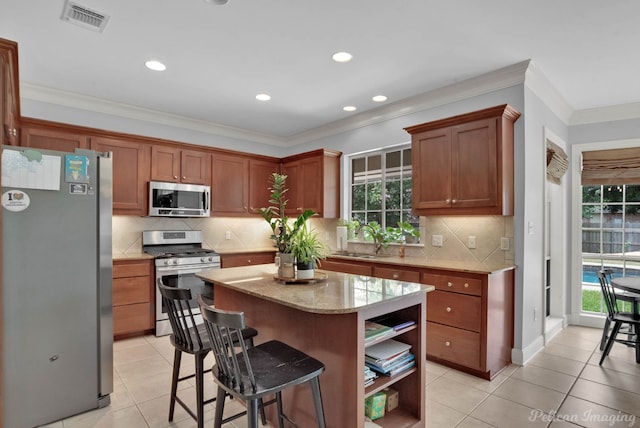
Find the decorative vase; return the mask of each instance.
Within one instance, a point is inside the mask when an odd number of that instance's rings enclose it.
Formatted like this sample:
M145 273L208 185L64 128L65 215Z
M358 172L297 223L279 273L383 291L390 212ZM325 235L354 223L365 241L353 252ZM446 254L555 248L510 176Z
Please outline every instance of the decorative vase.
M294 258L291 253L283 253L277 252L275 258L275 264L278 270L278 277L284 279L295 279Z
M296 278L299 279L313 279L315 274L313 261L308 262L297 262L296 265L297 269Z

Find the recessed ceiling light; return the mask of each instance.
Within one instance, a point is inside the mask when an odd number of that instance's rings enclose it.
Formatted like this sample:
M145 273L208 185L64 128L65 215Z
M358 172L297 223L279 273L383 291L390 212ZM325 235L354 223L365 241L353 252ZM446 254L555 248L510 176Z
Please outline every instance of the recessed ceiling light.
M343 107L343 110L347 112L352 112L356 110L357 108L354 106L347 106Z
M162 71L166 70L166 66L162 63L158 61L154 60L150 60L145 62L145 66L149 69L155 71Z
M269 101L271 98L271 96L265 93L261 93L256 95L256 99L262 101Z
M338 52L334 54L333 53L332 59L336 62L349 62L353 58L352 54L351 54L347 52Z
M387 100L387 97L383 95L375 95L377 96L373 96L372 99L375 102L383 102Z

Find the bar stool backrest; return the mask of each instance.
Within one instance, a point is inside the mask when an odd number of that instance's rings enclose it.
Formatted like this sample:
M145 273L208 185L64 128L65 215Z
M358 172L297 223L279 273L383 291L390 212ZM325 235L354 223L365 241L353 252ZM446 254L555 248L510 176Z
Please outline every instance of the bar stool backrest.
M175 344L193 352L199 351L209 347L206 339L201 336L195 316L190 306L189 302L192 298L190 289L186 289L174 287L166 287L159 278L157 284L161 294L164 305L167 310Z
M607 309L609 317L613 317L620 312L617 307L617 301L615 292L614 288L611 284L610 279L612 272L610 269L603 269L597 272L600 283L602 293Z

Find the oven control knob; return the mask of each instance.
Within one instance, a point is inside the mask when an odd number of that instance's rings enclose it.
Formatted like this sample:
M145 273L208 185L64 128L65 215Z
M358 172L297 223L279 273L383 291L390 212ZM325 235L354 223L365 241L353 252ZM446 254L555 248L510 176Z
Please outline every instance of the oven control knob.
M177 265L178 264L178 260L176 259L174 259L173 262L174 265Z
M169 264L169 260L165 260L164 263L164 265L168 265Z
M205 257L201 257L200 261L202 262L206 262L206 258Z
M208 260L208 261L212 262L213 261L213 257L209 257Z

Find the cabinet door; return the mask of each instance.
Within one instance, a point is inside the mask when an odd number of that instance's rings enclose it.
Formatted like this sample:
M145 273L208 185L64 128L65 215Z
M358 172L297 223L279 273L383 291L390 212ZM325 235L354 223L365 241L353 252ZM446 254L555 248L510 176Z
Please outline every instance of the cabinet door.
M21 146L46 150L54 150L66 152L73 152L77 148L89 149L89 137L86 135L75 134L70 132L68 133L63 131L25 125L21 128Z
M301 187L298 183L302 180L300 161L294 161L283 164L282 173L287 176L285 183L286 187L288 190L287 194L288 202L284 213L290 216L296 216L302 212L302 202L299 191Z
M451 135L448 128L423 132L412 136L412 167L413 174L412 207L417 210L449 207L451 200L452 177L451 170Z
M456 126L451 129L452 151L452 207L457 208L482 207L497 207L499 198L498 189L496 118L490 118Z
M175 148L163 146L152 146L151 155L151 179L155 181L174 182L180 182L180 169L181 165L180 158L181 150Z
M149 167L150 147L145 144L98 137L91 137L91 149L103 152L112 152L113 172L113 214L146 215L146 199L149 176Z
M231 215L242 215L248 213L249 163L248 158L230 155L220 155L216 154L213 157L212 170L211 209L212 213Z
M180 180L185 183L208 185L210 185L211 179L211 155L208 153L195 150L182 150L181 153L180 171L181 175Z
M18 125L19 111L18 79L17 72L17 46L8 41L0 40L0 118L1 122L0 137L0 143L10 145L18 145L19 141Z
M271 192L270 191L271 176L275 172L279 172L279 163L259 160L250 159L249 162L249 213L258 213L260 208L263 208L271 205L269 201Z

